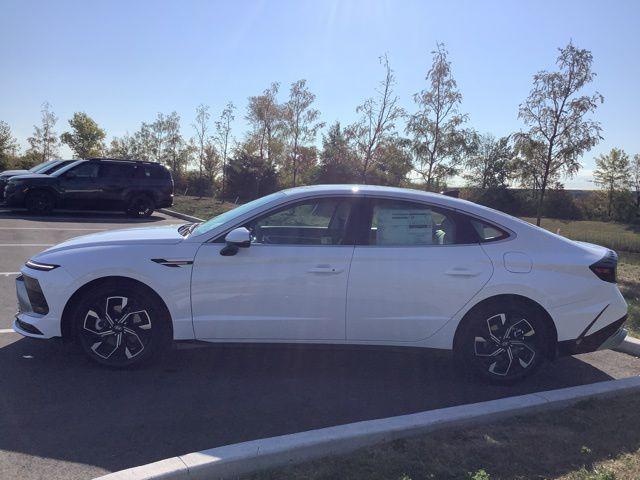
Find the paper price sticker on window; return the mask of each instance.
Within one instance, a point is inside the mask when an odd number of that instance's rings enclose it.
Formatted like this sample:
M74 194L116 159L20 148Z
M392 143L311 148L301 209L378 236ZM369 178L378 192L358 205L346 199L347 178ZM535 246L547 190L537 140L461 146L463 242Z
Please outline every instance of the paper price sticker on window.
M433 243L433 224L431 212L429 210L417 209L379 209L377 212L377 245L420 245Z

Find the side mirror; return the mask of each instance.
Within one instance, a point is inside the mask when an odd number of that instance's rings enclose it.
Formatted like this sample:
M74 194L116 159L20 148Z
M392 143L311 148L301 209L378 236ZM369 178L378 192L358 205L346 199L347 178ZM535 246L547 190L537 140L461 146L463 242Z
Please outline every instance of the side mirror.
M243 227L239 227L229 232L225 238L226 246L220 250L220 254L224 256L232 256L236 254L240 248L248 248L251 244L251 236L249 230Z

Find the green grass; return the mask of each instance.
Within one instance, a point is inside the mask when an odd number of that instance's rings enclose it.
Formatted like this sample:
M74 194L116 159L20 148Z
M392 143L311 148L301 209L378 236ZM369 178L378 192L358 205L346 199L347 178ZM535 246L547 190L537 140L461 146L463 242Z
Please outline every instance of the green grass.
M640 253L640 225L636 225L611 222L564 220L547 218L543 218L541 224L542 227L555 233L558 233L570 239L588 242L604 246L617 251ZM535 223L535 218L522 218L531 223Z
M619 252L618 277L618 281L619 287L629 306L628 315L628 319L626 325L631 335L640 338L640 254L629 253L625 252Z
M417 438L397 441L357 451L352 454L327 458L300 465L260 473L244 478L254 480L296 479L315 480L333 479L370 480L466 479L471 480L527 479L573 480L631 480L640 478L640 415L636 414L640 408L640 397L635 394L610 399L585 402L560 411L524 416L479 427L433 433Z
M232 209L238 205L228 202L223 203L216 199L207 197L183 196L176 195L174 198L174 202L171 208L172 210L196 217L206 220Z

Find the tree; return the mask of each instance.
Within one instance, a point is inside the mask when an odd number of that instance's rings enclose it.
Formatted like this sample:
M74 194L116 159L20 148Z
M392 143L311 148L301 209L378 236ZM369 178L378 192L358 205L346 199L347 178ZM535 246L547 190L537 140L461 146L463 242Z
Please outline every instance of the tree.
M0 121L0 170L4 170L7 169L11 161L15 155L18 147L17 141L13 136L9 126L5 121Z
M394 95L393 90L395 78L386 55L379 58L379 60L385 71L384 79L380 82L379 87L376 91L377 95L368 99L355 110L361 115L360 119L347 129L347 136L353 144L360 163L360 179L362 183L366 183L369 170L377 160L376 156L381 145L395 134L395 121L403 116L404 112L398 104L398 97Z
M63 133L60 138L63 143L67 144L74 153L76 158L87 158L99 156L103 154L105 147L104 143L105 133L97 124L93 119L83 112L76 112L69 121L71 131Z
M202 104L196 108L196 115L195 122L192 126L196 132L196 144L198 159L199 176L202 177L205 166L205 151L208 141L209 119L210 121L209 106Z
M189 163L194 152L194 147L184 141L180 131L180 117L175 111L161 119L161 124L154 127L162 134L162 142L163 148L161 155L162 162L166 164L170 169L173 175L178 178L182 175L183 171Z
M215 140L216 144L220 153L221 159L222 176L220 200L224 200L225 196L226 180L226 169L231 140L231 124L235 118L234 113L235 107L232 102L228 102L221 114L218 121L215 122L215 131L216 129Z
M607 191L607 215L610 220L612 216L612 207L615 194L620 191L627 190L629 186L631 174L629 159L628 155L621 149L614 148L607 154L601 154L596 159L596 169L593 174L594 182L599 186Z
M640 215L640 154L635 154L632 161L630 166L631 178L631 184L633 189L635 193L635 199L636 213Z
M599 123L588 118L588 114L594 112L599 104L603 102L603 97L597 93L590 95L579 95L580 91L594 79L595 75L591 70L593 59L591 52L585 49L578 49L571 43L560 49L556 62L559 70L553 72L541 71L534 75L534 85L528 97L519 107L519 116L529 128L527 132L520 134L519 142L534 142L544 147L544 155L536 161L534 166L539 183L536 224L540 226L545 193L549 184L555 182L561 177L574 175L580 168L579 158L597 144L601 137L601 127Z
M329 184L352 183L356 181L359 176L357 161L352 151L349 146L349 143L338 121L336 121L328 130L322 139L322 149L317 170L315 181L321 184Z
M273 163L257 155L252 153L241 146L227 165L228 192L231 198L238 198L242 201L254 199L276 191L278 187L277 176Z
M282 149L282 145L279 136L282 125L282 108L278 103L276 98L279 90L279 84L275 81L269 88L264 91L262 95L249 97L249 102L247 112L246 119L251 125L253 129L252 135L258 148L258 154L262 160L268 160L275 163L279 154Z
M112 158L133 160L134 159L141 159L140 150L138 142L135 135L131 136L127 133L121 137L115 137L111 140L110 145L107 151L108 156Z
M377 151L377 160L374 169L371 170L369 176L369 182L375 184L393 186L401 186L412 168L412 159L409 147L409 143L404 139L396 137L389 137L380 144Z
M436 50L432 52L433 62L426 76L427 88L414 95L414 101L419 109L409 117L405 131L411 136L415 170L425 181L427 190L433 190L435 179L442 183L449 176L456 173L456 166L465 150L466 144L466 132L460 127L467 121L467 116L459 113L459 107L462 97L451 71L451 64L447 57L448 53L442 44L438 42Z
M306 85L306 80L302 79L292 84L291 86L289 99L283 107L284 128L285 134L289 141L289 156L291 157L292 185L295 188L298 178L298 167L300 151L300 147L315 141L317 131L323 127L324 123L317 121L321 112L311 107L315 99L315 95L309 91Z
M481 189L502 188L506 188L513 169L513 159L514 153L508 136L497 139L491 134L475 135L472 143L471 152L465 163L467 168L464 177L470 186L476 187Z
M30 147L27 153L33 157L38 162L44 162L50 160L58 155L58 137L54 129L58 119L52 111L49 102L42 103L41 114L41 126L34 125L34 132L32 136L27 139Z

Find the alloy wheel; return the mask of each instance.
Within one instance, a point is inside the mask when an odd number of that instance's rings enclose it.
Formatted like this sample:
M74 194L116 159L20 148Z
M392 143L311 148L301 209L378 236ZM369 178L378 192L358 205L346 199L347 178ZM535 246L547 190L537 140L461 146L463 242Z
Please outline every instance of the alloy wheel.
M151 318L147 310L130 298L122 296L112 296L106 298L100 303L89 308L84 315L80 331L86 345L96 356L109 363L119 363L128 362L142 354L149 345L151 340L152 324Z
M538 346L538 337L535 330L529 321L522 317L501 313L492 316L487 319L484 327L477 332L474 339L474 349L475 357L489 374L504 378L520 375L524 371L532 367L540 354Z

